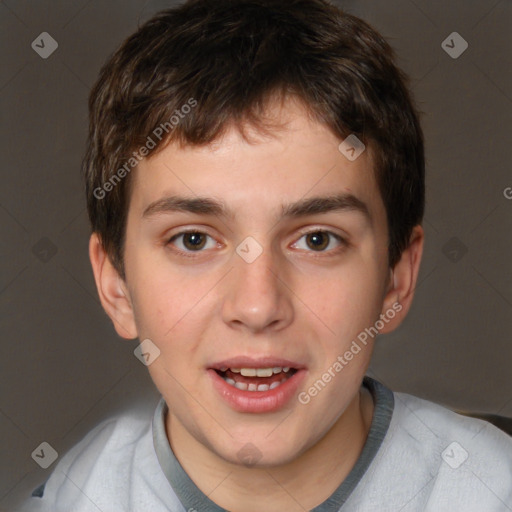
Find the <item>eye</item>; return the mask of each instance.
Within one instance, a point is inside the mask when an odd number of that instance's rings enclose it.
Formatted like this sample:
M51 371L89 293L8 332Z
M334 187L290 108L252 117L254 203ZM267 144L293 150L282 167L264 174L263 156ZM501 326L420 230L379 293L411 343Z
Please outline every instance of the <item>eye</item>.
M321 230L316 230L304 234L298 241L293 244L293 247L308 250L312 249L315 252L326 252L340 246L346 245L346 241L341 237L333 232ZM303 239L306 245L300 244Z
M207 248L207 249L216 247L216 243L213 238L205 233L198 231L189 231L185 232L182 232L172 236L169 240L168 243L176 246L181 252L199 252L203 249Z

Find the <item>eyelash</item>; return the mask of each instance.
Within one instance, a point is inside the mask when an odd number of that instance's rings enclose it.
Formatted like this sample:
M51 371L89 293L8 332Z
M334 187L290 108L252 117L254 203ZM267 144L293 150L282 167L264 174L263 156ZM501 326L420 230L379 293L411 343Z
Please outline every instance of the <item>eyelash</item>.
M320 233L329 235L332 238L339 242L340 246L334 249L329 250L315 251L311 250L307 251L312 253L312 257L327 257L336 255L347 246L349 245L348 241L341 236L331 231L323 229L316 229L308 231L302 232L299 238L292 244L295 245L304 237L310 234L315 234ZM171 246L175 240L189 233L204 235L213 239L213 237L206 232L195 229L190 229L175 234L167 240L165 246ZM204 250L192 251L186 251L179 249L171 249L175 252L184 257L193 258L197 258L200 253L205 252Z

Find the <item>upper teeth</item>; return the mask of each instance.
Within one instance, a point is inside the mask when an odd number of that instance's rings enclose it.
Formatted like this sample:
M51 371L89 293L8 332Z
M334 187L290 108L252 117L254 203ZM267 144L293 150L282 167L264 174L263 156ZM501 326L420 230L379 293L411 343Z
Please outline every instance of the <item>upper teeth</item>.
M258 376L256 377L269 377L273 374L277 374L283 372L287 372L291 369L288 367L274 367L272 368L229 368L234 373L239 373L243 376L250 377Z

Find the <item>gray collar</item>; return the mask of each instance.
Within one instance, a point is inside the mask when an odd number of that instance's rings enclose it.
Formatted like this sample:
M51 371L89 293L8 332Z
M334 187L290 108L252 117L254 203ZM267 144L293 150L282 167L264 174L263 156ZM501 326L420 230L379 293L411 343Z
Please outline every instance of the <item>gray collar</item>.
M374 401L374 413L368 436L362 451L351 471L329 498L315 508L310 512L338 512L362 478L378 451L387 432L391 419L394 407L394 399L392 391L380 383L368 377L364 377L363 384L370 392ZM163 397L159 402L155 412L152 425L154 446L161 468L177 496L186 510L207 510L211 512L227 512L207 497L195 484L184 470L176 458L167 439L165 425L165 417L168 409Z

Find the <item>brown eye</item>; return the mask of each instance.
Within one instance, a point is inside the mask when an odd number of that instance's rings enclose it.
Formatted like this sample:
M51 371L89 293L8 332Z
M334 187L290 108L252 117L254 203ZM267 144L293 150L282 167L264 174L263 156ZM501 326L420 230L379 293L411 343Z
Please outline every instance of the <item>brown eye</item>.
M193 232L183 234L183 244L187 249L192 250L198 250L203 248L206 243L206 237L203 233Z
M333 254L335 251L340 250L348 245L347 241L345 239L333 232L324 230L318 230L316 231L311 231L308 233L304 233L293 245L293 247L312 252L320 252L328 254Z
M308 246L312 249L320 251L324 250L329 244L330 238L328 233L319 231L319 232L310 233L306 235L306 242Z
M168 241L168 244L173 246L183 253L198 252L202 252L203 249L210 249L215 247L215 241L212 237L205 233L196 231L189 231L185 232L182 232L175 235Z

